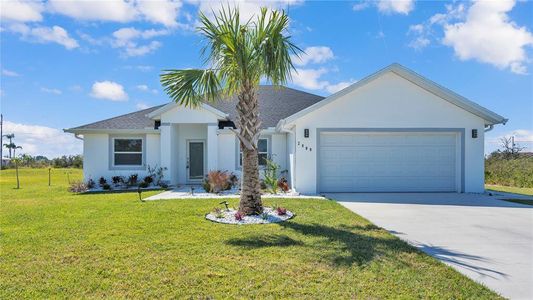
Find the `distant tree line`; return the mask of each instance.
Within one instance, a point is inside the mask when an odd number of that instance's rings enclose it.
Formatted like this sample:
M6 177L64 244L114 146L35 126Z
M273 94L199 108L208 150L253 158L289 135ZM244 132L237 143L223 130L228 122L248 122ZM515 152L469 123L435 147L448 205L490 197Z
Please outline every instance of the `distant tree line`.
M524 148L519 145L515 142L513 137L505 137L500 140L501 144L500 149L493 152L485 158L485 183L490 184L520 187L533 188L533 153L527 152L523 152Z
M27 154L23 154L18 156L19 167L43 168L47 167L60 168L83 168L83 155L64 155L60 157L49 159L47 157L39 155L34 156ZM14 167L13 164L9 164L5 167Z

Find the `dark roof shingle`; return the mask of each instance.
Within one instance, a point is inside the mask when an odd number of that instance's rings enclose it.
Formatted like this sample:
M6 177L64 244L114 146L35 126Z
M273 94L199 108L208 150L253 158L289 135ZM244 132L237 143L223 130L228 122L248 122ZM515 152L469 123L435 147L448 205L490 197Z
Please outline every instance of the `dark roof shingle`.
M262 128L275 127L280 120L288 117L324 99L324 97L282 86L275 86L261 85L258 90L257 94L259 103L259 108L260 118L262 122ZM236 106L238 100L236 95L228 100L222 100L210 105L219 110L228 114L231 121L236 121L237 117Z
M324 97L282 86L279 87L266 85L260 85L258 91L258 96L260 116L262 123L262 128L275 127L280 120L290 116L324 99ZM69 129L69 131L92 129L112 129L143 129L154 126L154 121L147 117L146 115L162 107L163 105L153 107L85 125ZM223 112L228 114L231 121L236 121L237 113L235 108L238 100L236 95L227 100L221 100L213 104L209 105Z
M154 121L146 117L146 115L165 105L159 105L152 107L146 109L126 114L115 117L92 123L69 129L72 130L97 129L144 129L147 127L154 127Z

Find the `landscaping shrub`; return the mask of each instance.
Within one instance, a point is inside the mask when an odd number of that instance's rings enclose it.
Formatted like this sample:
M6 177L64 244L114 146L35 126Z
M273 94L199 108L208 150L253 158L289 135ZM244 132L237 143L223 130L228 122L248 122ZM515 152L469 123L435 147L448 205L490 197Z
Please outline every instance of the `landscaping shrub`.
M102 187L107 184L107 180L103 177L100 177L99 182L100 186L102 186Z
M236 182L236 176L226 171L215 170L217 171L210 171L206 176L202 184L202 186L207 192L212 193L218 193L222 191L231 189Z
M154 167L150 167L152 166L148 165L147 168L149 175L152 178L156 185L158 185L164 188L166 188L168 186L167 184L163 182L164 172L164 171L168 169L165 167L158 167L157 165Z
M153 178L150 176L146 176L143 181L148 184L151 184L153 182Z
M82 193L87 191L88 189L88 185L81 181L76 181L71 184L69 188L69 191L73 193Z
M286 215L287 210L286 209L286 208L278 206L275 210L278 215Z
M111 190L111 186L108 184L106 183L102 185L102 188L105 190Z
M263 181L266 186L266 188L270 193L275 194L278 192L278 175L279 165L270 159L266 159L266 166L264 170L263 169L264 175L264 179Z
M93 189L95 187L95 183L94 180L90 179L89 179L86 184L87 188L89 189Z
M135 174L130 175L128 179L127 184L130 186L135 186L137 184L138 178L138 174L135 173Z
M489 184L518 187L527 188L533 188L533 156L527 153L522 153L514 157L506 158L507 157L497 152L495 152L488 157L485 161L485 183Z
M145 188L149 187L149 183L148 183L145 181L144 181L140 183L139 186L141 188Z
M124 178L121 176L113 176L112 179L112 181L114 185L118 185L124 182Z
M289 191L289 187L287 179L284 177L282 177L278 180L277 184L280 189L284 192L287 193Z

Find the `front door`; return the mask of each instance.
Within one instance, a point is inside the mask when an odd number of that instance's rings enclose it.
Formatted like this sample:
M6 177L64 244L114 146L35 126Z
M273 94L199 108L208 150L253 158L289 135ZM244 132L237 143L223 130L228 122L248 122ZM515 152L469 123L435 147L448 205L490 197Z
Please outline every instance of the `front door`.
M187 151L187 155L188 181L198 181L203 179L204 175L204 156L205 158L204 151L205 153L204 141L190 140L192 141L188 141Z

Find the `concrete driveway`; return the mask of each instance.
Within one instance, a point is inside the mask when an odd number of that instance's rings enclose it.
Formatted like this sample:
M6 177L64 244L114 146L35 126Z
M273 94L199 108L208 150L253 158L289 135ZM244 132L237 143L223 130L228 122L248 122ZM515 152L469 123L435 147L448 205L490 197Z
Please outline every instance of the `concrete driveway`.
M487 195L443 193L383 193L341 193L339 194L325 194L329 198L334 199L344 206L374 223L454 268L469 277L484 284L501 295L513 299L533 299L533 206L529 206L507 202Z

